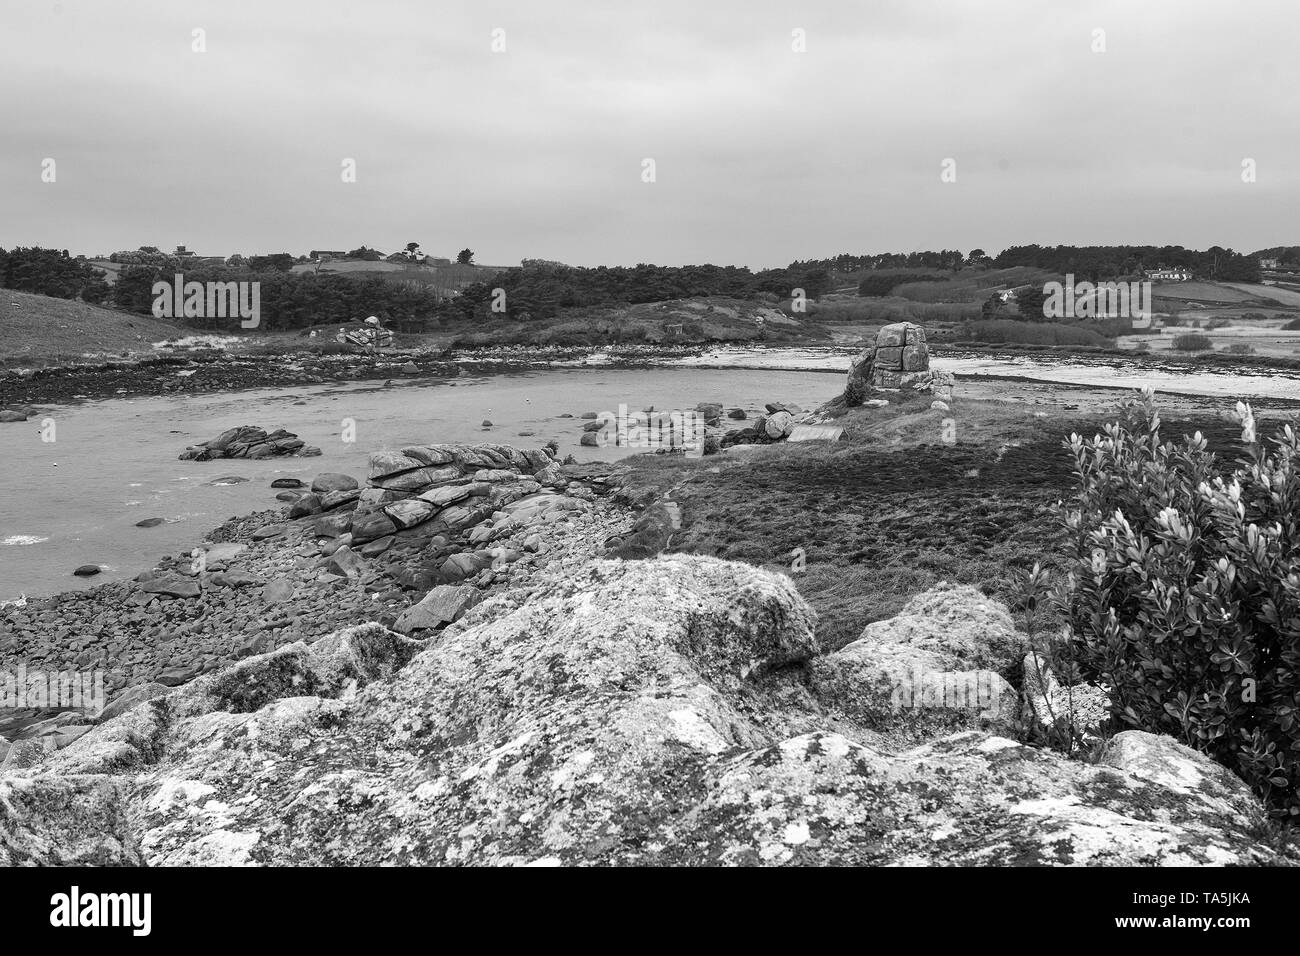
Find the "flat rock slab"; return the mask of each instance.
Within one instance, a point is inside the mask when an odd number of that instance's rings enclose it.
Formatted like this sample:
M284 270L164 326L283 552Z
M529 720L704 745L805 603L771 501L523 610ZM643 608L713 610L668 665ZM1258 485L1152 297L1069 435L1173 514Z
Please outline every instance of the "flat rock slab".
M286 578L281 577L270 582L263 588L262 595L263 599L269 603L280 603L292 599L294 592L294 584Z
M194 598L199 596L200 586L196 580L175 575L166 575L143 582L140 587L145 592L181 598Z
M820 440L833 441L839 441L842 437L844 430L842 426L820 425L796 425L786 440L791 442Z
M416 629L432 629L459 619L470 608L479 602L483 594L478 588L468 585L442 585L432 589L419 603L407 609L398 619L394 626L396 631L407 634Z
M247 546L243 544L231 542L224 542L208 546L206 558L209 565L215 562L224 562L228 561L246 550Z

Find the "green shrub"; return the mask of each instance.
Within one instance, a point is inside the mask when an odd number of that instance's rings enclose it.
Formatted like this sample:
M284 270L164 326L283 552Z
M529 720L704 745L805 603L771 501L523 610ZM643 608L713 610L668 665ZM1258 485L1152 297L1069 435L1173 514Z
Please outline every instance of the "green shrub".
M1231 354L1240 355L1245 355L1254 354L1255 350L1254 347L1247 343L1234 343L1227 346L1224 351Z
M1246 454L1226 478L1199 432L1178 444L1160 441L1160 420L1150 390L1141 399L1125 402L1121 419L1087 442L1075 434L1066 443L1074 458L1079 497L1063 514L1070 541L1070 572L1057 597L1081 663L1088 672L1111 688L1113 717L1124 725L1176 737L1235 770L1256 789L1276 817L1300 820L1300 440L1290 424L1281 429L1270 452L1257 438L1251 406L1237 404Z
M1173 337L1172 348L1179 351L1203 351L1213 349L1213 344L1210 338L1202 334L1192 333L1186 333Z

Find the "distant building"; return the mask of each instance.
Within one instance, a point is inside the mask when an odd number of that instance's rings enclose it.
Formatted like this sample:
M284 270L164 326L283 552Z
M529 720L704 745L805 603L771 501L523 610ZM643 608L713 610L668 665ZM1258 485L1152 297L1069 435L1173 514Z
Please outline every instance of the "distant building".
M1281 264L1279 259L1275 258L1261 258L1259 262L1260 268L1267 270L1277 270Z
M225 258L220 256L199 256L182 245L178 245L176 249L171 255L185 263L192 265L199 265L220 266L225 264Z
M1155 269L1145 270L1144 274L1146 279L1154 281L1186 281L1192 278L1191 272L1184 267L1166 267L1160 266Z
M348 252L335 250L312 250L308 258L315 259L323 259L321 260L331 259L346 258Z

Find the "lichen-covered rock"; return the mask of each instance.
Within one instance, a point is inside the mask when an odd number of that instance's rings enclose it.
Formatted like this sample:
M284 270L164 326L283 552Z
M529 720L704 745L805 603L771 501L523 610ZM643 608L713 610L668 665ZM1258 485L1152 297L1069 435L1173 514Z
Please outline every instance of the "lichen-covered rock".
M1242 784L1185 747L1138 739L1116 746L1116 766L1089 766L997 737L969 732L895 755L817 726L831 720L807 687L807 669L820 653L812 613L786 576L709 558L675 555L646 562L597 561L557 576L530 593L508 592L479 605L426 644L370 624L248 660L142 703L36 763L0 779L0 863L417 865L422 864L1195 864L1268 862L1254 835L1263 815Z
M896 739L922 740L963 728L1008 729L1019 712L1019 695L1006 679L1024 644L1007 609L972 587L944 583L912 598L896 617L867 625L861 637L840 650L811 662L809 673L815 693L837 713L867 729L889 734Z

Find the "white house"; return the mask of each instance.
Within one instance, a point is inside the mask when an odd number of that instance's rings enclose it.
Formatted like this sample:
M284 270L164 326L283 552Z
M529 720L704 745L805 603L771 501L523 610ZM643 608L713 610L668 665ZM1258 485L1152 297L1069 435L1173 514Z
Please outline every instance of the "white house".
M1192 278L1191 272L1184 267L1166 267L1160 266L1155 269L1145 270L1144 275L1148 280L1157 281L1186 281Z

